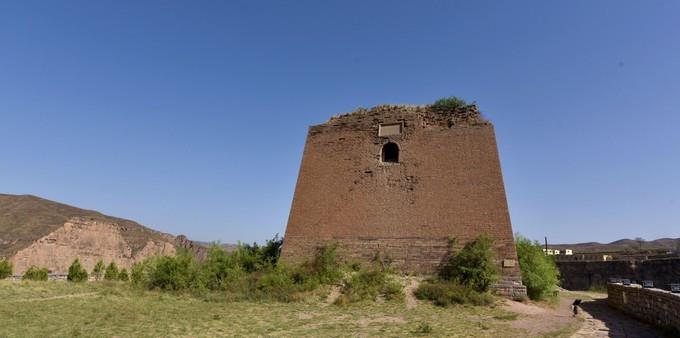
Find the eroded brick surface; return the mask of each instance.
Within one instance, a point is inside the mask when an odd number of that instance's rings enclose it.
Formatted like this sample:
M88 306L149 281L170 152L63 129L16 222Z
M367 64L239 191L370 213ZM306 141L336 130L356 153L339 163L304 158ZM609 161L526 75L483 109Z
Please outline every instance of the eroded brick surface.
M368 260L378 251L392 259L395 266L405 271L431 273L447 254L449 238L456 237L458 248L481 233L493 238L498 261L506 280L519 281L519 266L503 267L502 260L517 260L493 125L482 118L474 106L447 112L435 111L428 107L396 106L379 106L369 110L363 110L333 118L326 123L310 127L308 134L283 247L283 260L292 261L311 258L316 248L329 242L337 242L344 257ZM400 148L398 164L381 162L381 147L388 142L395 142ZM379 125L388 123L403 123L402 134L378 137Z

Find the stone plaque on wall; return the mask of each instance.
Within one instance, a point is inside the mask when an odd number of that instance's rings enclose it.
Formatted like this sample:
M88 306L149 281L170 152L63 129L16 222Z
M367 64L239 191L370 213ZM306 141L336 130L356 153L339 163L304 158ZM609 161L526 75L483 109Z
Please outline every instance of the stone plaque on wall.
M389 124L380 124L379 127L379 137L383 137L402 134L403 123L391 123Z

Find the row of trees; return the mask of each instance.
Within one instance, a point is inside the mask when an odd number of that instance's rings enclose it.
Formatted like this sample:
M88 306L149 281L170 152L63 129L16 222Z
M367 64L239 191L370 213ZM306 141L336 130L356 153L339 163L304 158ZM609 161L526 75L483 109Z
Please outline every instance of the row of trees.
M92 274L95 280L124 281L129 281L129 274L125 268L119 269L115 262L112 261L107 267L102 260L99 260L93 269ZM89 275L87 271L82 265L78 259L75 259L69 268L67 278L68 281L79 282L87 280ZM25 280L44 281L48 280L49 270L43 267L30 266L21 278ZM0 261L0 279L4 279L13 275L13 266L11 262L4 259Z
M101 259L95 265L91 273L95 280L120 281L129 281L129 276L126 268L119 269L115 262L111 261L107 267ZM69 268L67 278L68 281L75 282L80 282L87 281L89 276L88 272L82 265L78 259L76 258Z

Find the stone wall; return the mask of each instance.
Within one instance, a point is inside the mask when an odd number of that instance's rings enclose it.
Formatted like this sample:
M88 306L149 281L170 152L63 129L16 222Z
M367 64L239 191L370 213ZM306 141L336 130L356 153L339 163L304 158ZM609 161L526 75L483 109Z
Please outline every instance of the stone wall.
M680 294L673 294L668 291L657 289L643 289L638 285L626 286L611 283L607 285L608 297L608 304L612 307L645 321L661 327L672 327L680 331Z
M606 261L558 261L556 262L561 274L561 286L569 290L586 290L592 287L604 287L607 283L608 279L612 277L629 279L635 281L650 280L654 281L654 285L660 288L667 288L669 283L680 283L680 258L669 258L665 259L658 259L639 261L634 260Z
M474 106L451 112L437 112L428 107L381 106L333 118L328 122L309 129L283 246L282 259L289 261L310 259L317 247L329 242L337 242L345 257L367 260L379 252L393 260L395 266L405 271L432 273L447 254L449 238L456 237L459 247L481 234L486 234L494 240L498 263L506 281L520 281L520 276L493 126L482 118ZM399 163L383 163L380 158L382 146L389 142L399 145ZM389 123L402 123L401 134L379 137L379 125Z

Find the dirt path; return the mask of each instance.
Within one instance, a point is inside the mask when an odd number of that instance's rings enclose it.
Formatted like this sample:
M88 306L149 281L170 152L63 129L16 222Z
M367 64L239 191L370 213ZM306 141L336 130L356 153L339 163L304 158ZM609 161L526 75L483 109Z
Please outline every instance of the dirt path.
M515 328L523 329L527 331L529 337L553 336L553 333L580 324L579 319L572 316L570 306L572 300L570 295L561 295L557 306L550 306L546 304L530 302L524 303L508 300L504 301L503 308L508 311L519 314L516 320L512 321L510 325Z
M606 295L601 295L590 300L585 300L582 304L582 312L580 315L585 319L584 326L571 338L589 338L593 337L597 338L604 337L629 338L660 338L664 336L656 329L651 326L626 315L609 307L606 300Z
M72 294L48 297L44 297L32 298L15 300L14 302L26 302L45 301L61 299L70 298L75 298L88 297L93 296L99 294L98 292L89 292L87 293Z
M416 278L410 278L406 280L406 286L404 289L406 308L411 309L417 306L418 302L413 292L420 285L420 280Z

